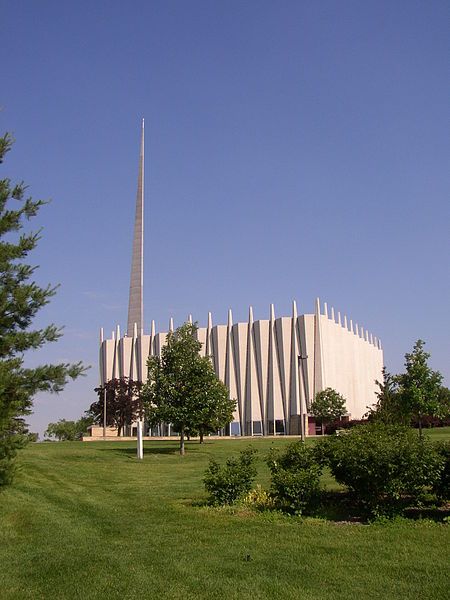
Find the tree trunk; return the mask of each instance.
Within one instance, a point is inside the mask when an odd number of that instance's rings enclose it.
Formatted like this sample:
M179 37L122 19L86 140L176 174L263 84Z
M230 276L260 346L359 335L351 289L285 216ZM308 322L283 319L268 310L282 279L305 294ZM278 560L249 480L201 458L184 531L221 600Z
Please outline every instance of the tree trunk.
M185 455L185 436L184 427L181 427L180 436L180 455L183 456Z
M204 434L202 429L201 428L199 434L200 440L200 444L203 444L204 438Z

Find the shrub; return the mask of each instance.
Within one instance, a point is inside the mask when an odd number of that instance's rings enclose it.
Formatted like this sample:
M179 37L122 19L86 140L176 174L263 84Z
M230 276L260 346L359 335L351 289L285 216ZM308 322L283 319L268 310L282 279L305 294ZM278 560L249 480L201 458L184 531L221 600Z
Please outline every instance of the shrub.
M280 508L294 514L301 514L311 508L318 497L320 486L320 477L322 468L317 459L314 449L306 446L303 442L294 442L286 447L283 452L273 450L269 455L268 462L272 477L271 484L271 490Z
M244 497L242 501L244 505L257 510L261 511L275 509L275 504L273 496L267 491L263 489L260 485L258 485L249 491Z
M446 500L450 499L450 442L445 442L436 445L436 450L442 458L444 462L444 465L439 478L433 485L433 490L438 498L442 500Z
M252 482L256 476L256 470L254 463L256 451L250 447L240 452L240 455L236 458L232 457L227 459L226 464L222 466L212 458L204 477L204 485L210 496L210 503L219 505L231 504L235 502L251 489Z
M399 512L405 501L416 502L427 487L434 486L439 479L444 467L444 459L437 451L431 442L420 438L415 431L407 427L370 424L351 429L346 435L327 439L322 448L322 453L326 457L332 473L338 482L347 486L354 496L359 505L373 515Z
M341 420L336 420L330 423L326 424L325 429L325 434L334 434L338 430L343 429L348 430L346 429L351 429L357 426L362 425L367 423L367 420L363 419L359 420L355 419L353 420L343 419L339 419Z

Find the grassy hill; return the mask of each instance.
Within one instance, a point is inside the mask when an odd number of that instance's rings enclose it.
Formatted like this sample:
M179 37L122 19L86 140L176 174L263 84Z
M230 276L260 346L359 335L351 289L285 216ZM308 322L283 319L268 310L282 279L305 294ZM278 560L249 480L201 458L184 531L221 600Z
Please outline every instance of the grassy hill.
M448 597L447 572L450 535L448 525L427 521L396 521L387 525L371 525L336 523L318 520L210 509L201 504L205 496L201 480L210 456L222 458L248 445L248 440L207 441L203 446L193 442L187 444L187 456L183 459L176 454L177 442L146 442L144 462L137 462L133 443L64 443L32 444L21 453L21 468L14 485L0 493L0 599L126 598L209 599L323 599L350 598L379 599L414 598L439 600ZM268 473L262 459L272 444L283 445L289 440L255 439L251 444L260 450L259 481L267 484ZM448 436L448 430L436 432L437 437Z

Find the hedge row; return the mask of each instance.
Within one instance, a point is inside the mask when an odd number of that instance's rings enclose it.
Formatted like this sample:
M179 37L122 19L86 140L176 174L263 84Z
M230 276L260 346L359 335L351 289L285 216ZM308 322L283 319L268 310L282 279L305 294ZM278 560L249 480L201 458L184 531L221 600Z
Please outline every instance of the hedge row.
M407 506L417 506L425 493L434 493L438 500L449 499L450 469L450 444L443 443L437 444L421 437L411 428L378 424L364 424L350 429L346 435L324 439L314 446L307 446L301 442L290 443L284 450L270 451L267 461L271 474L270 506L295 514L304 514L312 511L319 501L324 501L325 495L321 496L320 477L325 466L329 468L336 480L347 488L351 498L362 514L370 516L398 514ZM224 467L212 460L205 476L205 486L210 495L210 501L215 504L230 504L243 498L251 489L256 473L254 465L255 452L247 449L237 458L228 459Z

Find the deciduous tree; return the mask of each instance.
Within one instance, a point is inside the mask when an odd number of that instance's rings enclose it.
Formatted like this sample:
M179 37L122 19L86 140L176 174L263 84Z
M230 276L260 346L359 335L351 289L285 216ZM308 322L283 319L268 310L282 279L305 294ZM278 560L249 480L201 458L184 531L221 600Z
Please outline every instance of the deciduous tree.
M444 417L445 403L441 401L445 396L442 392L442 375L438 372L432 370L428 363L430 356L424 349L425 342L419 339L415 344L412 352L405 355L405 373L397 376L401 401L405 411L410 415L410 418L416 418L418 422L420 435L422 435L422 420L424 416L429 415Z
M92 418L94 422L100 425L104 424L105 391L106 393L106 425L117 427L117 435L120 436L125 426L130 425L141 413L141 383L126 377L111 379L103 386L95 388L100 400L92 404L86 412L86 415Z
M345 398L335 390L329 387L317 393L310 407L310 413L320 420L323 435L324 432L324 424L333 420L338 419L346 412L345 405Z
M43 434L49 438L55 438L59 441L72 441L81 440L83 435L87 432L88 427L93 424L93 419L89 417L83 417L78 420L74 421L62 419L53 423L49 423L45 432Z
M174 332L169 332L166 343L161 352L161 356L150 357L148 363L148 380L142 393L147 418L153 425L160 422L171 423L176 431L180 433L180 454L184 456L185 450L184 442L186 433L196 431L202 434L225 427L232 419L235 401L229 399L228 389L216 376L210 358L200 356L201 344L196 338L197 324L186 323Z

